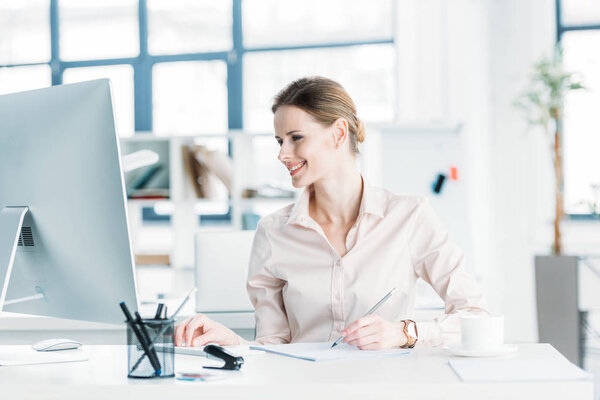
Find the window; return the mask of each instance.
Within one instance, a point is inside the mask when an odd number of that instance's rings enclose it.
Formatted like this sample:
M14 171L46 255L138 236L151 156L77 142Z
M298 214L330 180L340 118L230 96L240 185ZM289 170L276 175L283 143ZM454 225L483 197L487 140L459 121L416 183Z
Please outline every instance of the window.
M134 88L133 69L131 65L111 65L107 66L71 68L64 69L63 77L63 83L70 83L103 78L109 78L111 82L117 132L122 137L132 136L134 133L134 110L133 106L134 92Z
M393 14L392 0L379 0L375 2L368 0L330 0L326 1L316 0L291 1L269 0L243 0L243 9L244 47L258 47L287 46L312 44L345 43L361 41L386 40L393 36Z
M564 62L566 70L580 73L587 90L571 92L565 99L564 122L564 173L565 185L564 192L565 212L572 215L587 215L600 211L600 159L597 154L597 150L600 146L600 118L597 110L600 110L600 4L593 0L562 0L558 3L557 12L558 40L562 42L564 53Z
M106 77L112 79L118 129L122 136L129 136L135 131L153 131L161 135L221 133L229 129L271 130L270 102L274 94L292 79L311 74L325 75L340 81L357 101L360 115L367 121L385 121L394 118L395 94L394 0L344 0L289 2L273 0L60 0L0 0L0 92L4 93L55 84Z
M137 56L139 52L139 35L137 7L137 0L59 0L60 57L64 60L81 60L104 59L131 57Z
M560 18L559 20L564 30L565 26L570 26L594 24L598 24L600 21L600 3L596 0L560 0Z
M12 65L50 61L50 20L49 16L50 6L50 0L0 0L0 65Z
M251 131L272 131L272 123L271 102L274 95L289 82L303 76L317 75L332 77L344 86L356 103L359 116L365 121L389 121L393 119L395 107L394 98L394 48L386 45L364 45L347 47L293 50L262 52L253 52L244 57L244 120L245 128ZM381 60L375 64L373 59Z
M233 47L232 34L232 1L212 0L147 0L148 12L148 42L149 52L153 54L176 54L221 51L228 51Z
M47 87L51 85L50 67L47 65L35 65L31 66L24 66L16 67L0 68L0 94L4 94Z
M157 135L184 134L219 133L227 133L227 64L222 61L187 61L155 64L153 71L153 102L154 130Z
M330 77L344 85L357 103L359 114L365 121L392 121L396 108L395 0L343 0L282 2L275 0L0 0L0 94L77 81L101 78L111 78L117 128L119 136L131 136L137 131L151 131L160 136L218 134L234 129L273 132L270 105L273 95L287 83L302 76L318 74Z

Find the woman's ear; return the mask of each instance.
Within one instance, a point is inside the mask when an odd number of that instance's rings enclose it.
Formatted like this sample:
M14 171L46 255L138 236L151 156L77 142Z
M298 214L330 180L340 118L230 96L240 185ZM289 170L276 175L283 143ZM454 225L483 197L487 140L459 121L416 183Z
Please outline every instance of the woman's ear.
M338 118L332 125L333 130L332 134L336 149L345 143L348 137L348 122L343 118Z

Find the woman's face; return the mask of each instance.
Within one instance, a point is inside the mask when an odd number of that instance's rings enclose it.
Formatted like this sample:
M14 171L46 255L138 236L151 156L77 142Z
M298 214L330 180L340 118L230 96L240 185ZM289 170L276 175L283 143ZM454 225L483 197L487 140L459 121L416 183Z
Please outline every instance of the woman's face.
M288 170L292 179L293 186L297 188L308 186L320 179L332 176L334 170L336 155L336 143L334 131L335 127L326 127L305 111L295 106L282 106L275 111L274 118L275 137L280 146L278 158Z

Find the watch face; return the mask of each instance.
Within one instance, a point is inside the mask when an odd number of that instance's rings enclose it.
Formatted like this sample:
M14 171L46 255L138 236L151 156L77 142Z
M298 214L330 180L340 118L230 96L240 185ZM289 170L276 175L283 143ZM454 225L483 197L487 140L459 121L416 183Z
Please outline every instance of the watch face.
M416 329L416 324L412 321L407 321L406 330L408 335L415 339L418 337Z

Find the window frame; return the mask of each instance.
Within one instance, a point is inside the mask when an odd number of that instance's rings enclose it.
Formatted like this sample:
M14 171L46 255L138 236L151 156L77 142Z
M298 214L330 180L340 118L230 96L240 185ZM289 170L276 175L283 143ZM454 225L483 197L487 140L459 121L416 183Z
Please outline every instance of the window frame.
M50 60L46 62L7 64L0 64L0 68L40 65L49 65L51 69L51 79L52 85L62 84L64 69L86 67L121 65L126 64L132 66L134 73L135 132L151 132L153 128L152 119L152 70L153 64L184 61L206 61L219 60L225 62L227 66L228 118L228 129L233 130L243 129L243 58L246 53L257 52L271 52L295 50L348 47L379 44L395 45L395 37L393 33L388 39L338 42L285 46L259 47L244 47L243 42L242 17L242 0L232 0L232 31L233 47L228 51L205 52L165 55L153 55L148 52L148 12L146 0L138 0L139 55L135 57L69 61L61 60L59 52L59 42L60 38L59 27L59 0L50 0ZM396 20L396 2L392 1L392 31L395 32Z
M134 75L134 132L153 132L153 105L152 88L153 80L152 73L154 64L161 63L188 61L211 61L216 60L225 61L227 68L228 130L242 130L244 126L243 119L243 61L245 53L258 52L271 52L295 50L348 47L380 44L388 44L395 47L396 18L396 0L391 1L392 25L392 33L390 37L377 40L351 41L285 46L259 47L244 47L243 42L242 13L242 0L232 0L232 25L232 48L226 51L188 53L184 54L154 55L148 51L148 13L147 0L138 0L138 19L139 53L137 57L66 61L60 59L59 0L50 0L50 51L51 57L48 62L44 62L4 65L0 64L0 68L7 67L17 67L33 65L49 65L51 69L51 85L63 84L63 74L66 69L99 66L128 65L132 66ZM143 221L165 221L164 217L154 217L149 213L144 216ZM229 140L229 154L232 155L232 144Z
M591 30L600 31L600 21L596 24L579 24L571 25L563 24L562 19L562 6L563 0L555 0L556 26L556 44L560 44L564 34L568 32L579 31L586 31ZM572 220L598 220L598 216L592 213L580 214L571 214L565 212L565 215ZM567 155L564 153L563 157Z

